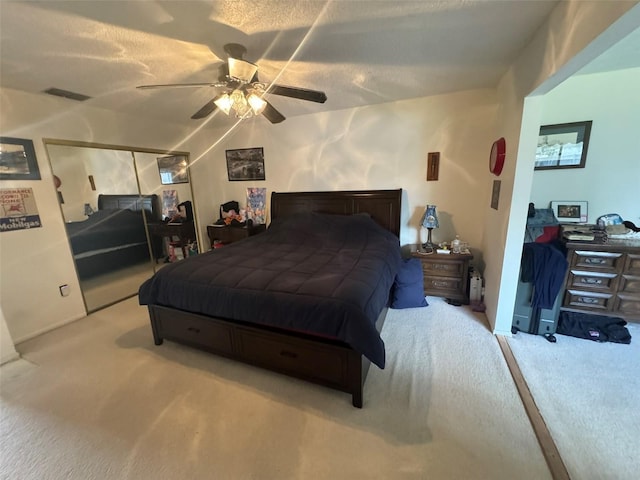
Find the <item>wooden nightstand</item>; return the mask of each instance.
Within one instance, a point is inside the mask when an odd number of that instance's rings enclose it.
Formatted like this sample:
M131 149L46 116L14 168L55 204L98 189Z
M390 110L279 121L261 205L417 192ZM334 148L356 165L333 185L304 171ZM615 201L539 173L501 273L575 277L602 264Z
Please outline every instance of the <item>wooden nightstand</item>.
M236 226L225 226L207 225L207 231L211 244L213 244L215 240L219 241L224 244L232 243L265 231L267 225L263 224L259 224L255 225L242 227Z
M180 223L149 223L148 228L150 236L159 239L159 242L152 242L153 252L156 259L164 256L162 239L167 238L170 242L174 241L174 237L178 237L178 246L182 249L184 258L189 257L189 244L196 240L195 226L193 221L187 221Z
M469 254L436 254L438 253L427 254L419 253L418 249L418 245L413 245L411 253L412 257L419 258L422 264L424 279L424 289L425 295L444 297L453 304L469 303L468 281L469 271L469 262L473 259L473 255Z

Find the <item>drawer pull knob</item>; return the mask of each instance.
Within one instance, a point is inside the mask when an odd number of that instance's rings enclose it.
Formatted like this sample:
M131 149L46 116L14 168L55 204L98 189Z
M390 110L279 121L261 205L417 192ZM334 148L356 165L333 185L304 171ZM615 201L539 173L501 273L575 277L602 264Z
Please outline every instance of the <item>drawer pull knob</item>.
M598 303L598 299L589 297L579 297L579 301L583 303L590 304L596 304Z
M294 359L298 357L298 356L296 353L285 350L282 350L280 353L281 356Z
M599 285L603 283L601 279L593 278L581 278L580 282L587 284L594 284Z
M432 284L433 286L438 287L447 287L449 284L446 282L437 281L433 281Z
M189 327L188 326L187 331L195 333L200 333L200 329L193 327Z
M584 263L591 264L601 265L606 263L606 259L600 258L586 258Z

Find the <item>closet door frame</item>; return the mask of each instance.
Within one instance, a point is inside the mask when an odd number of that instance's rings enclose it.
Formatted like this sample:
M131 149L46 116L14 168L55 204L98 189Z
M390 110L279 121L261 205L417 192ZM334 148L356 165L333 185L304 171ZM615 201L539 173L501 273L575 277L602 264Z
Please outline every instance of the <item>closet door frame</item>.
M163 156L185 156L189 164L190 158L189 152L162 149L142 148L118 145L50 138L44 138L43 141L51 170L54 174L55 181L55 171L48 146L61 146L103 150L108 150L126 152L130 153L136 182L138 195L144 195L157 194L159 203L158 207L161 207L162 199L162 190L168 189L169 185L161 185L159 180L158 189L154 191L144 192L141 187L140 176L136 159L136 153ZM154 256L152 246L152 239L149 233L147 218L144 217L145 227L149 252L149 258L151 270L155 272L159 267ZM190 168L187 168L188 175L189 191L191 198L196 228L196 236L200 233L197 227L197 217L190 172ZM135 295L137 291L126 297L118 299L111 303L94 308L88 305L83 291L83 301L85 305L85 310L89 313L101 309ZM61 220L64 224L66 218L61 203L59 206L60 210ZM82 283L78 274L77 267L74 261L74 268L80 284ZM198 245L202 245L199 238L197 238ZM160 179L160 174L158 170L158 176Z

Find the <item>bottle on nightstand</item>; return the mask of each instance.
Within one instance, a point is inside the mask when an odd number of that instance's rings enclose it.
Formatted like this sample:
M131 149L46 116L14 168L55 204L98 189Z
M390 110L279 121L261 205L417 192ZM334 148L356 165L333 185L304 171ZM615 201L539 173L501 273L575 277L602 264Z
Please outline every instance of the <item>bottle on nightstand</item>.
M459 235L456 235L455 239L451 242L451 247L452 253L456 254L460 254L461 252L461 243Z

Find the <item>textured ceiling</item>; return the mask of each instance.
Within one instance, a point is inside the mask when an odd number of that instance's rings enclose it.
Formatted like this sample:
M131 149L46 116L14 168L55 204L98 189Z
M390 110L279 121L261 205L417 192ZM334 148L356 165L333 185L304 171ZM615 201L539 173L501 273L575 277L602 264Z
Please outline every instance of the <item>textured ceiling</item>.
M53 86L93 97L86 102L92 106L180 122L223 124L233 121L220 113L203 120L190 120L190 116L218 93L215 87L151 90L137 90L136 85L215 81L225 56L223 44L234 42L247 47L246 59L259 65L260 80L325 91L329 99L324 105L271 95L268 100L287 117L477 88L493 87L558 2L550 1L425 0L421 1L296 1L292 0L230 1L75 1L12 2L0 1L0 86L37 93Z

